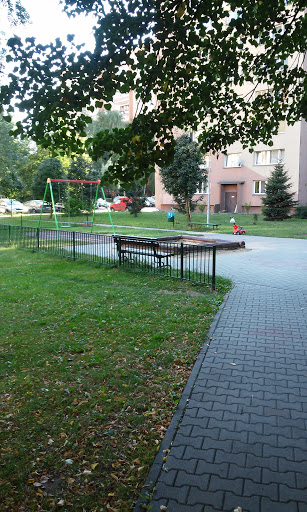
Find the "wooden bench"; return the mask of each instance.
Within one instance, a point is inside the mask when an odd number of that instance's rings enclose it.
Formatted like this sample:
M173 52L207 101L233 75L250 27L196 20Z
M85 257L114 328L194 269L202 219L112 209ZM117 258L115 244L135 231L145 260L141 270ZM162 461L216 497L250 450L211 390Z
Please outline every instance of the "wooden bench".
M161 252L160 244L157 241L148 239L137 238L118 236L113 236L116 245L120 263L122 259L135 262L133 255L140 256L148 256L154 258L154 261L157 261L159 267L165 266L169 266L168 262L168 258L174 256L174 252L164 251ZM163 260L167 261L165 264Z
M199 225L208 227L212 227L213 230L218 229L219 224L208 223L194 222L189 222L188 225L192 227L192 225Z

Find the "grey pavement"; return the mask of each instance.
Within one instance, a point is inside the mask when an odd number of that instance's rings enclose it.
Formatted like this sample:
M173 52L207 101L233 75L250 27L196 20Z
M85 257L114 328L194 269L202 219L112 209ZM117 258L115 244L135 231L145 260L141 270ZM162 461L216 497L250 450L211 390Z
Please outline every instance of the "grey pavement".
M142 503L150 504L152 512L164 510L171 512L218 512L229 511L258 512L307 512L307 506L307 244L307 240L281 239L245 236L246 249L242 250L217 252L217 273L233 280L234 286L217 314L163 442L149 475L142 495L135 508L135 512L143 510ZM219 235L212 233L205 238L233 239L233 235Z

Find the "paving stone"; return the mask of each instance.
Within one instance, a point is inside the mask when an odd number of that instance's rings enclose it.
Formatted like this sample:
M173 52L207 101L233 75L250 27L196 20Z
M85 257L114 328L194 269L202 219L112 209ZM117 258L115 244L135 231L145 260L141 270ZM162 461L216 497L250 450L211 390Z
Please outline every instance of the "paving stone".
M208 490L210 475L208 474L196 475L198 474L190 474L182 471L178 471L177 477L175 482L175 486L177 487L181 487L182 486L187 485L191 487L197 487L202 490Z
M215 454L215 449L207 449L197 450L190 446L187 446L184 455L184 460L197 459L197 460L201 459L207 462L213 462L213 461Z
M202 437L194 437L183 435L179 431L173 443L172 450L179 446L191 446L196 449L198 449L202 447L203 441L204 441Z
M235 464L244 468L246 464L246 460L248 456L244 453L232 454L234 453L228 453L221 450L217 450L216 453L214 461L216 464L223 463L223 462Z
M281 502L287 502L291 500L295 501L306 502L306 489L302 490L303 489L294 489L287 486L281 484L279 488L279 498Z
M296 481L297 488L302 489L307 489L307 474L299 473L295 473ZM283 482L287 485L290 485L291 487L291 481L289 482ZM287 474L289 474L288 472ZM290 474L292 474L291 472ZM292 487L294 487L293 485Z
M185 460L169 455L167 459L167 464L166 462L165 466L168 471L173 470L181 470L185 471L189 473L194 473L195 471L198 459L193 459Z
M245 497L254 496L266 496L276 501L278 500L278 486L276 483L264 484L257 483L253 481L245 479L244 484L244 490L243 494Z
M298 503L296 502L289 502L285 504L279 503L281 502L272 501L271 499L267 498L263 498L261 501L261 512L298 512Z
M277 461L278 461L277 457L259 457L252 455L248 454L247 457L247 467L260 467L269 469L273 471L277 471Z
M213 492L205 491L201 490L196 487L192 487L190 491L187 502L187 506L199 504L206 505L210 505L214 507L218 510L222 510L222 506L224 495L222 491Z
M225 491L229 491L239 495L241 495L243 490L243 479L241 478L229 479L230 478L224 479L217 476L213 475L210 479L209 490L212 491L218 491L220 490Z
M200 459L199 461L198 459L197 467L195 473L199 475L216 475L222 478L226 477L228 473L229 465L228 463L220 463L218 464L214 463L210 463Z
M238 496L230 492L226 492L223 507L224 508L220 510L228 511L232 511L236 508L240 506L244 512L257 512L261 510L260 506L260 502L261 498L257 496L249 497L242 496Z
M183 504L187 502L189 488L187 485L179 487L172 486L170 485L166 485L162 482L158 482L154 494L154 500L169 499L174 499L179 502Z
M230 479L241 478L248 479L253 481L257 483L261 483L261 475L262 469L260 468L252 468L240 467L234 464L230 464L229 467L229 471L228 476Z
M281 448L283 447L273 446L268 444L264 444L263 447L263 456L266 457L282 457L289 460L293 460L293 457L294 451L292 447L287 447ZM264 440L266 441L265 437Z
M264 468L262 471L262 481L264 484L275 483L280 484L282 483L291 487L295 487L296 485L296 477L295 473L291 472L290 471L281 473L281 472L272 471L268 469ZM305 481L305 486L306 484L306 479Z
M256 456L261 457L263 453L263 447L262 443L254 443L256 444L251 443L247 443L239 441L234 441L233 444L232 449L232 453L241 453L252 454Z
M196 437L200 436L203 438L208 437L211 439L219 439L221 429L219 428L206 428L208 427L203 428L203 427L198 425L194 425L191 431L191 435L192 437Z

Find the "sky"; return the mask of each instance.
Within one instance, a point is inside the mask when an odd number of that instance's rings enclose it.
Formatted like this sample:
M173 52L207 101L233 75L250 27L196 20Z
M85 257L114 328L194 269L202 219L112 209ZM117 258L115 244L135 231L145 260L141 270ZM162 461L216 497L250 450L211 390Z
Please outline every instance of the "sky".
M94 44L94 39L92 33L92 27L94 23L94 18L83 16L79 16L75 18L69 18L61 9L58 0L22 0L22 4L29 13L32 23L24 26L19 26L12 29L8 25L3 15L0 23L8 36L12 36L14 33L22 38L25 37L37 37L37 43L47 44L59 37L63 40L67 34L75 34L75 41L77 44L86 43L86 49L91 50Z

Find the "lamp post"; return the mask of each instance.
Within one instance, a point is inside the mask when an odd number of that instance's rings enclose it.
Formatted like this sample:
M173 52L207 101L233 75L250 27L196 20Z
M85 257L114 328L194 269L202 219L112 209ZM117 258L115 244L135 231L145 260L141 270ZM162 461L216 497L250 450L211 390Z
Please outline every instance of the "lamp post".
M211 179L211 160L210 155L209 153L208 171L208 184L207 191L208 189L207 206L207 224L211 223L210 222L210 197Z

